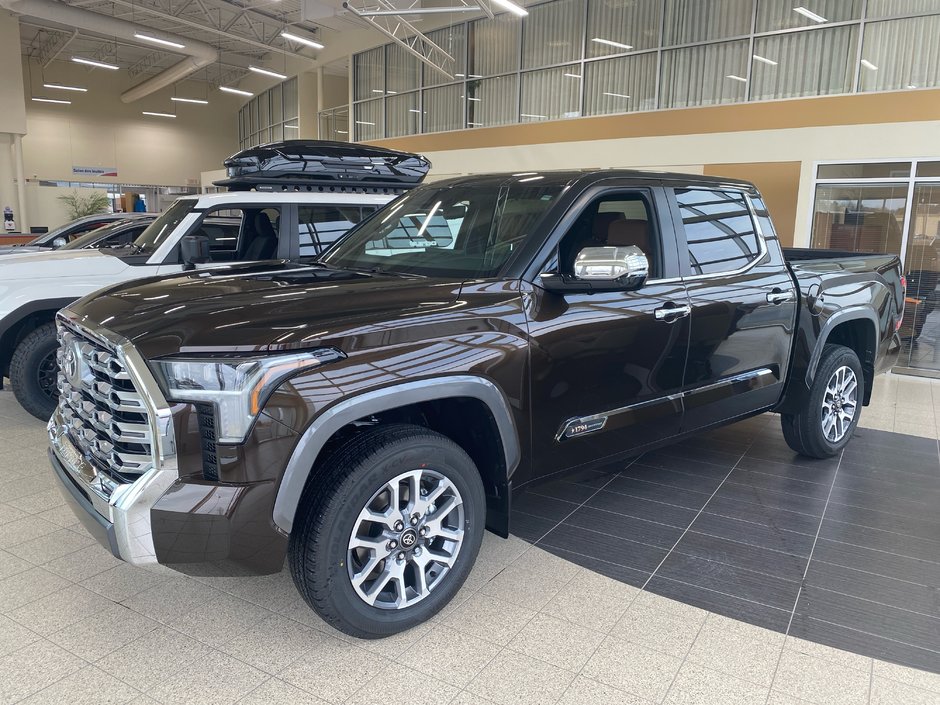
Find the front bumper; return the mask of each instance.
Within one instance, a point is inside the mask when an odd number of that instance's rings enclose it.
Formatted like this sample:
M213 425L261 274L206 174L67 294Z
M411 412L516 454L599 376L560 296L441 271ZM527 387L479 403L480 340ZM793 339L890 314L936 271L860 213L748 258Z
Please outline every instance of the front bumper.
M65 424L58 409L48 424L50 443L49 456L61 491L67 502L86 529L118 558L134 565L144 566L158 563L151 525L151 507L176 480L175 468L159 464L131 484L115 483L86 460L70 439Z

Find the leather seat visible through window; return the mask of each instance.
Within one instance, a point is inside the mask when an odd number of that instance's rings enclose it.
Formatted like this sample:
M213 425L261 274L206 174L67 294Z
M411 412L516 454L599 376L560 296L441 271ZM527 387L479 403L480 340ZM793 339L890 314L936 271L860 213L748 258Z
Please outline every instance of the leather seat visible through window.
M636 219L614 220L609 227L607 237L607 245L617 247L637 246L650 258L651 252L649 225L648 221Z
M253 223L255 235L245 250L243 257L248 261L265 260L273 258L277 251L277 236L273 226L267 214L262 211L255 215Z

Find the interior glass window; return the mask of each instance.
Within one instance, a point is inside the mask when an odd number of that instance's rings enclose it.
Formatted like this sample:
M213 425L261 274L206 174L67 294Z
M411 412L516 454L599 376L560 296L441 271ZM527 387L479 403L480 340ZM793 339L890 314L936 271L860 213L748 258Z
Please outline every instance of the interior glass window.
M687 240L692 275L698 275L736 271L758 258L760 250L757 235L747 202L743 195L737 192L706 189L676 189L675 192Z
M315 257L335 242L354 226L374 211L375 207L367 206L318 205L314 206L299 206L298 211L298 224L300 253L300 257Z

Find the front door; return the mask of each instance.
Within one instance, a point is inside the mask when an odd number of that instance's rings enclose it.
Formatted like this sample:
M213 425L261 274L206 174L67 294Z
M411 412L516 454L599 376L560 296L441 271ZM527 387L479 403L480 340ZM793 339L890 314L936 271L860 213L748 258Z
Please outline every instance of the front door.
M662 233L658 223L671 223L660 188L608 190L588 201L562 238L548 270L571 275L576 254L584 247L637 245L648 255L651 271L649 282L634 291L594 293L553 293L534 286L529 307L529 327L531 339L531 386L533 475L539 476L617 456L679 433L681 418L681 390L689 331L685 287L676 281L678 267L672 230ZM672 278L672 283L656 280Z
M696 188L674 189L679 222L679 249L687 252L688 261L682 263L692 311L690 340L683 399L685 410L683 431L697 430L772 405L780 396L790 354L798 296L762 201L732 189Z

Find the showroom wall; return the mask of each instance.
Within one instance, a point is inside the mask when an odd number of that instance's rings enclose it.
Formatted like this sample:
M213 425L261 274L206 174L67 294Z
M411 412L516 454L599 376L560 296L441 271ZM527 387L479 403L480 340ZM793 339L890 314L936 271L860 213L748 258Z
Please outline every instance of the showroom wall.
M220 166L222 159L237 149L237 113L241 99L206 87L204 82L183 82L176 87L176 95L210 99L210 105L172 103L173 88L168 88L130 104L121 103L120 93L141 79L130 79L125 71L116 73L100 69L86 69L67 62L55 62L42 73L36 63L29 67L24 60L23 75L25 84L27 133L23 139L26 179L61 180L86 180L163 185L198 184L200 172ZM88 92L54 96L42 86L44 80L86 87ZM83 177L72 172L74 167L98 167L117 168L117 178ZM31 95L72 99L71 106L31 102ZM177 118L148 117L140 114L144 111L177 113Z
M685 170L682 166L697 165L706 173L751 179L768 192L768 201L785 244L808 245L814 166L817 161L835 160L912 158L936 153L936 136L940 130L940 89L815 98L649 112L458 131L381 140L375 144L424 153L433 161L435 176L494 171L526 171L536 169L624 167L652 167Z

